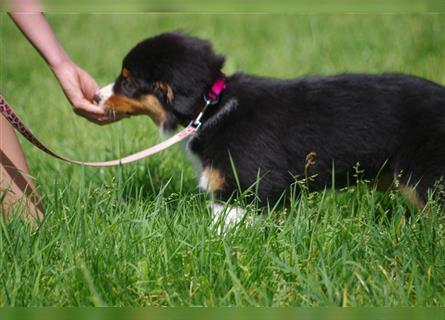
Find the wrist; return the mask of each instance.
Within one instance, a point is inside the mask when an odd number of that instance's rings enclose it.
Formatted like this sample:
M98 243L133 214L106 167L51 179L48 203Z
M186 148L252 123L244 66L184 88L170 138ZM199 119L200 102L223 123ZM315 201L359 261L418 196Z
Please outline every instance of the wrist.
M68 72L70 73L76 68L76 64L70 59L68 58L66 59L60 60L56 62L49 65L49 66L54 74L59 80L60 82L60 77L61 77Z
M65 54L51 60L48 60L48 64L51 69L54 73L56 73L65 68L68 66L73 66L74 64L74 62Z

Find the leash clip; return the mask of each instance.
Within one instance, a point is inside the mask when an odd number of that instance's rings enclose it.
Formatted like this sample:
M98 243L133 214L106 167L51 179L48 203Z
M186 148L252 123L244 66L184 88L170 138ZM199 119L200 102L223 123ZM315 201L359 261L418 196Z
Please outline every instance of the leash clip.
M205 112L208 107L209 106L213 104L214 100L212 100L204 96L205 105L204 106L202 110L195 119L196 120L193 120L191 125L197 130L202 124L201 120Z
M208 94L203 96L203 100L204 100L206 104L211 105L215 105L219 103L220 98L219 94L216 94L212 89Z
M226 79L225 74L221 73L219 78L214 82L209 92L203 95L204 105L201 111L195 119L191 121L191 126L197 130L202 124L201 120L207 108L211 105L217 105L220 101L220 95L222 91L226 88Z

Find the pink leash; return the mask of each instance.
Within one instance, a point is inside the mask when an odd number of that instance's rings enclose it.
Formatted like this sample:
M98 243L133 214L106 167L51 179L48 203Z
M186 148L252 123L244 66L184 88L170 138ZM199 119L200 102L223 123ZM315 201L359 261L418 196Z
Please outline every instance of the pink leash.
M85 162L67 159L50 150L37 139L21 120L0 94L0 111L10 124L30 142L39 149L52 156L61 160L74 164L96 167L106 167L130 163L155 154L181 141L191 135L195 133L196 129L191 124L184 129L170 138L164 141L159 144L145 150L120 159L102 162Z
M120 159L101 162L85 162L67 159L50 150L38 140L21 120L12 108L0 94L0 111L2 114L15 129L24 137L35 146L46 153L54 157L69 163L94 167L106 167L130 163L153 155L161 151L166 149L192 135L197 131L201 124L200 120L206 108L210 105L218 102L219 96L222 91L226 86L226 81L223 74L213 85L210 92L204 98L205 102L205 106L197 118L193 121L185 128L170 138L154 146L139 152Z

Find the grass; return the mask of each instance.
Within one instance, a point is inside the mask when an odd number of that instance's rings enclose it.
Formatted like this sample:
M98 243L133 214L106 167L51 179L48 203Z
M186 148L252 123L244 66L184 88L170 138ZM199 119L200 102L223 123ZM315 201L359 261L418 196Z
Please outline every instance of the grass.
M211 222L208 196L197 190L195 174L179 145L152 158L122 167L99 169L71 166L49 157L24 142L23 146L38 187L45 200L47 217L36 230L17 218L0 226L0 306L82 306L86 305L175 306L328 306L374 305L385 306L445 306L445 224L443 212L432 201L422 213L410 208L398 192L379 193L362 183L338 192L332 190L295 197L288 208L271 208L263 219L250 226L245 223L221 236ZM211 40L217 50L228 55L225 70L229 74L237 70L263 75L288 78L310 73L367 72L397 71L419 75L445 85L444 37L445 21L443 14L344 15L154 14L124 15L50 14L48 18L71 57L93 75L100 84L107 84L119 71L122 57L137 41L160 32L180 29ZM100 128L74 115L48 68L4 14L1 18L0 90L37 135L53 149L71 158L85 160L104 160L134 152L159 141L155 126L146 118L135 118ZM255 208L248 207L248 214L253 216Z

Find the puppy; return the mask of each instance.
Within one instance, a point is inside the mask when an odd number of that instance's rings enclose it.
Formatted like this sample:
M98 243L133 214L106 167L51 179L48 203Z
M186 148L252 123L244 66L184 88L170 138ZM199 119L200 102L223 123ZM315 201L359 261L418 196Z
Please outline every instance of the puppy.
M401 74L344 74L325 77L311 76L288 80L272 79L237 73L224 79L225 89L214 104L206 109L201 120L202 124L187 144L189 151L199 159L201 169L199 185L213 194L217 200L226 201L239 189L246 190L258 181L256 196L260 203L276 202L297 179L306 178L310 190L321 190L335 181L336 188L353 182L354 167L358 164L366 180L380 176L398 177L400 187L409 201L421 209L428 197L428 190L445 175L445 88L428 80ZM220 75L225 58L215 53L208 42L179 33L165 33L143 41L135 46L124 59L120 74L108 90L102 90L96 99L102 107L119 116L146 114L164 131L174 131L178 125L185 126L195 119L205 103L204 98ZM235 222L242 217L242 211L234 208L227 216ZM214 205L215 211L221 211L222 206Z

